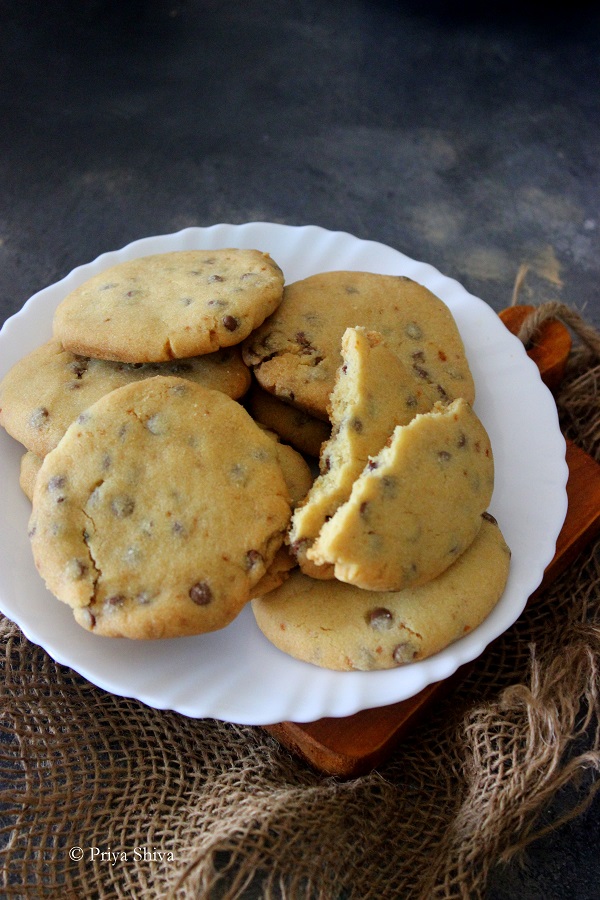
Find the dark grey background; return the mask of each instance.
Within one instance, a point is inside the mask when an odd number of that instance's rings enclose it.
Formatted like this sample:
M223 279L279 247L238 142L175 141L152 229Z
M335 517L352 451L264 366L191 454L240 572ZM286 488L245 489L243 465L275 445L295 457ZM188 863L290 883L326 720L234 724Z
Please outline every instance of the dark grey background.
M600 20L592 4L572 3L550 10L532 4L295 0L228 0L94 0L14 3L0 0L0 322L18 310L30 295L101 253L147 235L171 232L190 225L263 220L296 225L312 223L386 243L419 260L427 261L499 310L510 304L518 271L527 266L520 296L524 302L563 299L600 326L600 153ZM488 899L596 900L600 895L600 803L595 803L586 815L531 848L524 863L493 872ZM548 813L548 821L577 799L568 791Z

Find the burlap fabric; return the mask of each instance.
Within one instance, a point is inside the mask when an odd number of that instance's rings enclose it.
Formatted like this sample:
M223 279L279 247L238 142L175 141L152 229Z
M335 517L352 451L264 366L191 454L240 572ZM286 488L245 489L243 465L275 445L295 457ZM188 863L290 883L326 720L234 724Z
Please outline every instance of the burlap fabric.
M470 675L378 771L349 781L323 776L292 757L261 729L186 718L103 693L29 643L9 620L1 620L2 696L1 772L2 892L6 897L59 898L278 898L476 898L483 895L490 870L537 838L548 802L563 788L578 779L578 796L591 796L600 764L598 665L600 660L599 545L589 549L476 664ZM567 310L571 325L582 334L557 402L565 431L596 458L600 455L598 335Z

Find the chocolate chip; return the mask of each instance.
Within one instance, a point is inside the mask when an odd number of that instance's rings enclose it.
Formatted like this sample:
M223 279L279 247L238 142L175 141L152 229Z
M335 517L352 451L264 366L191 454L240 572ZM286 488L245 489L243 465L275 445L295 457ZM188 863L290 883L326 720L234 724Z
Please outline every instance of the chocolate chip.
M205 606L210 604L214 600L213 595L209 585L208 585L206 581L198 582L191 587L189 591L189 596L194 603L200 606Z
M412 359L416 361L417 362L424 362L425 360L425 355L423 350L419 350L412 353Z
M497 525L498 523L495 517L485 510L482 514L482 518L487 521L494 525Z
M429 379L429 372L425 369L417 364L413 364L413 369L416 374L420 377L424 379Z
M49 412L47 408L43 407L38 407L31 415L29 421L29 425L35 428L39 428L43 427L46 423L49 416Z
M48 491L52 494L56 503L62 503L66 498L63 489L67 482L66 476L62 475L55 475L50 478L47 487Z
M303 347L312 349L312 345L310 340L306 336L304 331L298 331L295 336L295 341Z
M221 276L217 274L212 274L207 279L208 283L221 282L223 282L225 279Z
M445 450L438 451L438 459L441 463L446 464L451 460L452 456L449 452Z
M397 495L398 483L396 477L390 475L386 475L381 479L383 496L389 499L394 499Z
M105 606L109 609L116 609L122 607L125 601L125 596L122 594L116 594L112 595L105 600Z
M363 432L363 421L357 418L353 418L350 423L350 427L359 434Z
M372 471L373 470L377 469L379 467L379 463L375 460L371 459L369 459L367 466L368 470Z
M388 608L379 607L368 612L366 617L367 624L377 631L384 631L390 629L393 623L393 614Z
M464 448L467 444L467 436L463 433L461 433L457 441L457 446L460 448Z
M88 364L87 360L80 358L82 359L77 359L70 363L68 367L71 372L73 372L78 379L82 377L87 370Z
M114 515L118 518L127 518L134 512L135 503L133 499L126 495L121 495L114 498L111 503L111 509Z
M415 408L418 404L418 400L416 396L412 395L408 395L406 399L406 406L411 409Z
M298 554L304 550L310 543L309 539L304 538L294 541L290 546L290 551L293 556L297 558Z
M363 501L360 505L359 509L359 513L361 517L366 519L368 516L368 512L369 504L367 501Z
M238 319L231 315L227 315L223 317L222 322L225 328L229 331L233 332L239 327L239 323Z
M246 571L251 571L255 567L263 562L263 558L259 551L253 549L247 552L245 559L245 567Z
M443 387L442 385L438 384L437 383L436 388L438 394L442 400L448 400L449 396L447 392Z

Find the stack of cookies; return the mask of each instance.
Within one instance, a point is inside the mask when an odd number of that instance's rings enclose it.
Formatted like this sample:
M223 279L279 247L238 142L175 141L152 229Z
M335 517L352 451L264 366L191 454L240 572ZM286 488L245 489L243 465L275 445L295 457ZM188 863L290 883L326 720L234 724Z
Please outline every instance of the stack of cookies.
M227 626L251 600L257 624L273 645L297 658L333 669L383 669L431 655L479 624L497 602L506 582L510 555L495 520L487 512L495 478L489 437L473 410L474 385L458 330L446 305L411 279L360 272L327 272L284 286L283 273L269 255L257 250L226 249L158 254L122 263L88 280L64 299L55 312L53 339L16 364L0 384L0 424L25 447L20 483L32 502L30 535L35 563L52 594L72 606L77 623L98 635L144 639L199 634Z

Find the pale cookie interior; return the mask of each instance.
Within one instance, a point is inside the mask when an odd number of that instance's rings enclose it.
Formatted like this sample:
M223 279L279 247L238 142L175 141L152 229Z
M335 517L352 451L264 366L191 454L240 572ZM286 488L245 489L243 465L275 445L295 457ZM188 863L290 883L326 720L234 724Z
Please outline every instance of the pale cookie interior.
M353 486L349 499L323 526L316 541L306 554L318 564L333 563L336 578L368 590L400 590L407 586L421 584L436 577L469 547L480 527L481 515L488 507L492 495L494 479L493 455L488 435L479 419L465 400L459 399L447 406L438 403L431 412L417 415L407 426L397 426L388 445L370 461Z
M303 571L316 578L330 578L335 575L328 560L319 561L309 552L322 527L349 497L354 483L363 470L370 456L377 454L397 426L408 423L416 414L430 410L436 399L432 390L415 376L384 343L380 334L357 327L345 330L342 340L342 364L338 372L329 407L333 436L321 447L320 474L302 505L294 512L288 541Z

